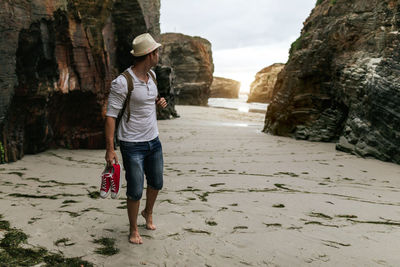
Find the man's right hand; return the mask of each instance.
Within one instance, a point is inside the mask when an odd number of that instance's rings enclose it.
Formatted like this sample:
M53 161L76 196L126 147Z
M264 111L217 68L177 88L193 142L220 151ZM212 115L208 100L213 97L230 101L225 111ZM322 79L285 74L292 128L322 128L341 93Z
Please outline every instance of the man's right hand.
M107 166L112 166L115 161L115 164L119 163L118 162L118 160L116 152L113 150L107 150L106 152L105 159L107 163Z

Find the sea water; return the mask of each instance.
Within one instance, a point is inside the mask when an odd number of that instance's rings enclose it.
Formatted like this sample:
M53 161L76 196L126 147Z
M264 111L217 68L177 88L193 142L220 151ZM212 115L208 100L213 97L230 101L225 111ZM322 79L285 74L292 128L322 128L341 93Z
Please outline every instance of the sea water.
M234 99L230 98L209 98L208 101L208 106L212 107L230 109L237 110L241 112L253 112L266 113L268 106L268 104L264 103L257 103L255 102L251 103L247 103L248 96L245 94L241 94L240 93L239 98Z

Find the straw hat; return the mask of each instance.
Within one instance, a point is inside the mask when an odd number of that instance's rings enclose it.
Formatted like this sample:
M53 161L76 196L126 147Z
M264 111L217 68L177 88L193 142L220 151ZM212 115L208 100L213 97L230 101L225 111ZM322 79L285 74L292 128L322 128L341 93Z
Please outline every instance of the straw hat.
M132 47L131 54L136 57L142 56L150 53L162 45L161 44L157 43L149 33L145 33L136 37L132 42Z

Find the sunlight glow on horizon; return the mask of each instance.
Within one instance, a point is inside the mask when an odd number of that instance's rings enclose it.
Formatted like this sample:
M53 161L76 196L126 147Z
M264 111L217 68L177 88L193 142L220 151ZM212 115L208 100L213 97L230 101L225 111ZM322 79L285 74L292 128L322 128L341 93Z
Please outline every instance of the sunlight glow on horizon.
M285 42L262 46L256 46L233 49L229 49L213 51L213 59L215 68L214 72L214 76L232 79L240 82L241 84L240 92L245 93L249 93L251 84L254 80L257 73L264 68L276 63L286 63L288 58L290 45L297 37L293 36Z

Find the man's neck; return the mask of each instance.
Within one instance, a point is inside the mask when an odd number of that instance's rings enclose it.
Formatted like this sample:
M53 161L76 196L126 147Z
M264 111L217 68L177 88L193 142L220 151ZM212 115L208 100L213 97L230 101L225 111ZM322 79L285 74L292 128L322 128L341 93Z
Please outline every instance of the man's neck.
M144 64L139 64L131 67L132 70L138 78L145 80L147 80L147 73L149 72L150 68Z

